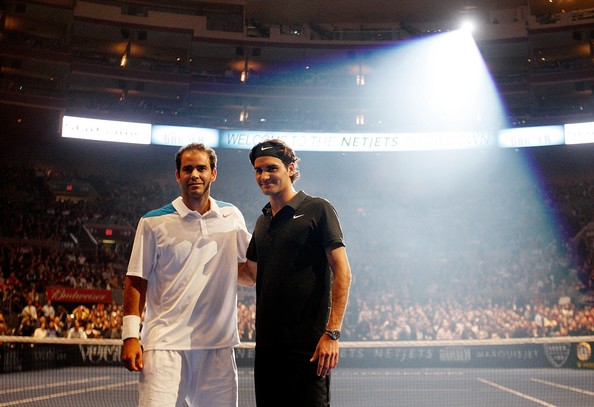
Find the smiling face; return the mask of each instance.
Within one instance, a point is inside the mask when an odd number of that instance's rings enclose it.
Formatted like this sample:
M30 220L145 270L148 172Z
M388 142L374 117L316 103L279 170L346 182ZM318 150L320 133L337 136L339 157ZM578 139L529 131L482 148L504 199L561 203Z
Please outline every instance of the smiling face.
M291 177L294 171L294 164L292 163L287 166L278 158L269 156L262 156L257 158L254 162L255 178L263 194L269 196L282 195L289 192L293 191Z
M204 151L192 150L186 150L181 156L181 162L180 169L176 171L176 178L182 189L182 198L184 202L190 209L197 210L202 204L208 200L210 193L210 188L212 183L216 178L216 168L211 168L208 153Z

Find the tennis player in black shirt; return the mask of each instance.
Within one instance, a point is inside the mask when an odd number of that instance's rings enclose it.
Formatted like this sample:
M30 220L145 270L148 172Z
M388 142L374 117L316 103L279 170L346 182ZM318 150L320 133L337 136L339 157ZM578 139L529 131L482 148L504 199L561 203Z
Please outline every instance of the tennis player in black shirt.
M269 199L257 221L247 253L246 267L255 282L257 295L256 320L255 390L257 407L280 406L311 407L330 406L330 371L337 366L339 358L339 339L351 282L351 272L338 215L329 201L294 190L294 183L299 177L298 158L290 146L280 140L275 139L265 141L253 147L249 157L255 171L255 178L261 190Z

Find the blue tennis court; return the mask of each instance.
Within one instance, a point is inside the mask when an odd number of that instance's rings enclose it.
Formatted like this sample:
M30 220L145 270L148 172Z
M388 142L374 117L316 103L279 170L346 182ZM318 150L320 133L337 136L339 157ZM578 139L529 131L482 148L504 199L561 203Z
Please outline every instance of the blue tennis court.
M594 406L594 370L551 369L453 369L431 368L420 369L368 368L339 368L332 374L332 405L344 407L359 406L403 406L426 407L442 406L461 407L528 407L538 406L561 407ZM55 407L74 406L96 406L131 407L136 405L136 384L138 375L116 366L93 367L71 367L59 369L3 374L0 388L0 407L17 406ZM252 383L253 370L249 368L239 368L240 386L239 405L243 407L255 406Z

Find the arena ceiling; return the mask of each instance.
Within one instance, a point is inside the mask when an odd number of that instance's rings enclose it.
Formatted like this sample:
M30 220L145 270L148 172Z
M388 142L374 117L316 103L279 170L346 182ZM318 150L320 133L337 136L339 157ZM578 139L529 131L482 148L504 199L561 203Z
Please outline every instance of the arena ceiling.
M284 0L280 2L276 0L245 0L245 16L270 24L285 24L299 22L360 22L361 24L395 22L406 22L410 23L446 20L454 18L461 14L474 11L480 13L485 13L489 10L506 9L529 5L531 10L532 14L542 14L547 12L556 13L578 9L594 8L594 0L437 0L368 0L364 1L358 0Z
M447 20L472 12L487 15L489 10L509 9L524 6L529 6L532 14L559 13L572 10L594 8L594 0L411 0L289 0L187 0L172 2L168 0L128 0L128 3L151 6L175 7L180 9L217 11L221 14L243 12L246 20L254 19L265 24L274 25L315 22L320 23L352 23L369 24L406 22L411 23L431 22ZM102 0L107 3L114 0ZM72 0L56 0L60 1L74 1Z
M247 108L253 117L282 117L287 112L306 112L312 109L311 99L299 93L289 102L282 86L274 93L266 87L229 88L225 85L212 85L207 81L198 82L189 89L186 79L165 71L158 75L137 75L136 71L117 71L106 69L100 64L89 69L85 63L72 65L61 61L46 64L43 59L16 57L18 63L3 66L3 75L13 74L19 79L36 81L39 77L62 78L72 95L83 96L91 94L118 104L124 89L128 103L149 100L155 103L154 111L174 110L178 100L188 101L193 111L200 111L200 120L237 118ZM557 13L563 10L594 8L594 0L368 0L364 2L351 0L225 0L179 0L174 7L222 13L231 13L247 20L253 18L267 25L320 23L373 24L406 22L410 23L448 20L470 11L484 13L488 10L509 9L529 5L532 14ZM137 36L131 45L131 60L148 58L167 63L189 52L196 62L192 69L209 71L231 66L241 72L250 54L250 69L257 75L288 72L294 62L323 60L324 49L313 48L301 49L296 46L278 46L267 44L263 50L249 37L245 43L247 52L235 42L195 40L190 32L153 29L145 27L149 33L141 41ZM71 47L73 55L79 51L96 51L103 55L123 52L128 39L120 25L98 23L92 19L78 19L70 26L71 11L58 7L51 19L41 7L38 15L31 16L30 27L37 34L59 32L66 26L71 27ZM510 110L522 113L540 105L547 111L553 105L590 105L594 80L591 75L553 84L547 83L521 87L505 93ZM510 43L482 45L481 51L494 74L523 73L528 72L527 59L530 50L526 41L515 41ZM584 51L590 53L588 35L585 28L583 41L575 41L570 30L566 35L551 33L561 38L562 44L554 47L548 33L538 45L533 38L531 45L552 52L558 50L560 61L572 57L584 59ZM18 92L9 92L0 103L42 107L54 114L63 109L64 103L48 103L46 99L31 95L24 100ZM328 97L315 99L327 109L329 105L336 110L328 113L331 118L343 112L349 115L359 108L338 92L331 104ZM127 0L132 3L167 7L171 0ZM349 49L340 47L336 52L337 57L346 57L348 69ZM78 98L73 98L77 103L67 104L67 109L79 108ZM6 116L20 118L19 112L12 112ZM548 60L555 61L556 55L546 55ZM39 5L44 2L31 1L30 5ZM578 50L569 56L569 49ZM43 0L49 2L74 0ZM18 127L23 128L25 123L20 121ZM96 0L109 3L116 0ZM33 12L37 7L31 6L29 11Z
M320 22L359 22L363 24L376 23L398 22L402 21L411 22L423 22L450 19L462 10L469 8L482 7L490 6L491 3L499 3L513 6L527 2L523 0L478 0L474 1L464 0L413 0L367 0L363 2L355 0L342 1L294 0L284 0L280 8L278 0L246 0L246 15L264 22L282 24L313 21Z

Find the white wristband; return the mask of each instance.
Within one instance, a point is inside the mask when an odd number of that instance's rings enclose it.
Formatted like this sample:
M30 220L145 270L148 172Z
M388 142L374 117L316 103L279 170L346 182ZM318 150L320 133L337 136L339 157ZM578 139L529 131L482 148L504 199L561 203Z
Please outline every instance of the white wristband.
M136 315L125 315L122 320L123 324L122 329L122 340L130 338L139 338L140 332L141 318Z

